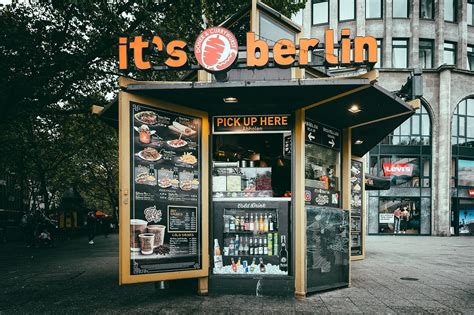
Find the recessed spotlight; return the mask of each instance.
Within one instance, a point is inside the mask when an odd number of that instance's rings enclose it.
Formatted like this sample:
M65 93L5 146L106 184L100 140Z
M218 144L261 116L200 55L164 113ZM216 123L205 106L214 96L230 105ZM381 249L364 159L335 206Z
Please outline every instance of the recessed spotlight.
M361 110L359 106L355 104L348 108L348 112L349 110L350 112L355 114L356 113L360 112Z
M355 141L354 144L359 145L363 143L363 142L364 141L359 139Z
M237 103L238 101L238 99L234 97L227 97L223 98L224 102L227 103Z

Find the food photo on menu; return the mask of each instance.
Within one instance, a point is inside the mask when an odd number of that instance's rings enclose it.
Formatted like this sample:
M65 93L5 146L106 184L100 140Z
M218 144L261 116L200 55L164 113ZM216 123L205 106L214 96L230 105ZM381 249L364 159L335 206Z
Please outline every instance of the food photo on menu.
M134 164L132 172L135 199L131 208L130 223L130 253L132 274L150 273L178 269L195 269L200 266L200 257L198 253L200 234L198 229L200 180L199 169L199 134L200 122L195 118L170 112L166 112L146 106L135 104L132 109L133 133L133 160Z

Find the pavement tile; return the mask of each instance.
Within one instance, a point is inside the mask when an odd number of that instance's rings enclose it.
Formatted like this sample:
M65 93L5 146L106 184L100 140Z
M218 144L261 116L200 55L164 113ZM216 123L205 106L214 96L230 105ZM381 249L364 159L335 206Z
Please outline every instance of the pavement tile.
M390 308L384 305L377 305L363 304L361 305L357 305L358 309L364 314L395 314L397 313Z

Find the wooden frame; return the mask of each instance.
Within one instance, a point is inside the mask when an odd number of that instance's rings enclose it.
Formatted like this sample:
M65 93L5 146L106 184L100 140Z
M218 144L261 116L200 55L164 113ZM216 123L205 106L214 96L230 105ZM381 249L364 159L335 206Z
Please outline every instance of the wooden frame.
M366 235L365 231L366 227L365 228L366 214L366 210L365 181L365 158L355 157L357 156L352 156L351 159L352 160L358 161L362 163L362 192L361 215L360 214L361 221L361 235L362 241L361 243L362 255L358 255L352 256L351 254L351 260L353 261L365 259L365 247Z
M306 211L304 198L305 182L305 111L301 109L296 111L295 114L294 139L295 138L293 163L294 175L295 180L294 185L293 199L294 205L294 230L295 257L294 261L295 269L294 273L295 277L295 297L298 299L304 299L306 296L306 235Z
M193 278L199 278L198 285L200 294L207 294L207 278L209 271L209 228L208 224L209 220L208 215L209 198L208 194L209 180L208 171L209 163L208 159L209 143L209 123L207 113L189 108L150 98L136 95L127 92L121 91L118 98L119 112L119 197L120 224L119 237L120 241L119 280L119 285L126 284L170 280ZM130 205L132 201L131 190L130 167L131 163L130 148L130 101L141 103L164 110L168 110L180 113L191 115L202 118L201 149L201 198L201 236L202 260L201 269L197 270L167 272L150 274L135 275L131 275L130 268L131 259L130 250Z
M351 176L351 155L352 157L351 148L352 144L351 129L343 129L342 134L343 134L342 145L342 203L342 209L343 209L349 212L349 229L350 229L351 215L351 184L350 180ZM350 243L349 246L348 256L349 270L349 286L350 288L352 283L351 276L352 278L351 263L351 258ZM350 230L348 235L350 236Z

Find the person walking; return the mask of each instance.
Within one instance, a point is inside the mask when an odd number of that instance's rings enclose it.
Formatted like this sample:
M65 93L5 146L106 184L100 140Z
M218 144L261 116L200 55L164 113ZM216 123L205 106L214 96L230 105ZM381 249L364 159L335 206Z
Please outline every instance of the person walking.
M405 206L404 205L403 210L401 213L401 225L402 233L405 234L408 226L408 222L410 214L408 210L407 211L407 206Z
M401 214L401 210L398 206L394 212L394 232L395 234L399 234L400 232L400 226Z
M87 222L86 220L87 226L89 243L90 245L94 244L94 239L96 231L96 227L97 221L94 211L90 211L87 215Z

